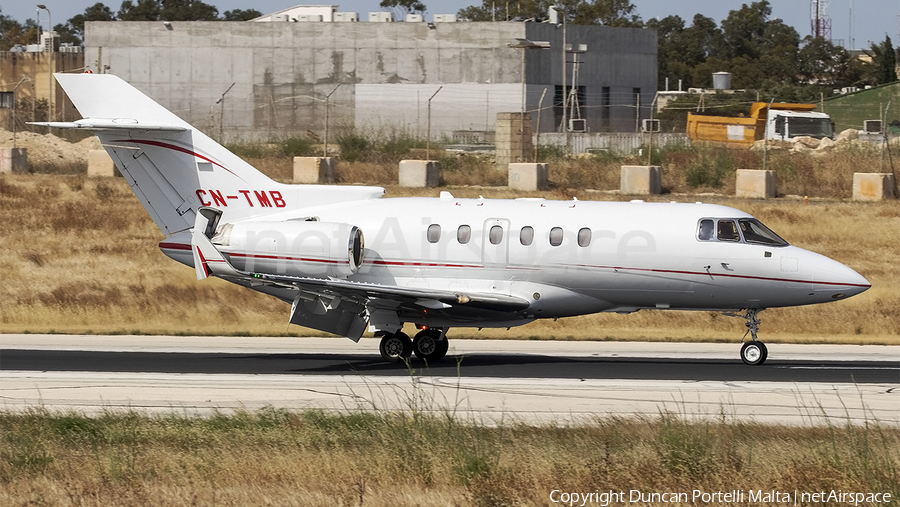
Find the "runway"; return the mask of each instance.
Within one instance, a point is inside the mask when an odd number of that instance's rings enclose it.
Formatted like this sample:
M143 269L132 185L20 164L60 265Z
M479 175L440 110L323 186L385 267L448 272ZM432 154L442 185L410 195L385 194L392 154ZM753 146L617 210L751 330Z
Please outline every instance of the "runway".
M894 425L900 424L900 346L769 345L769 360L762 366L748 367L738 359L739 344L704 344L453 340L449 356L434 366L414 360L408 366L383 364L377 351L378 339L364 339L358 344L337 338L290 338L2 335L0 339L0 398L5 409L17 410L40 405L55 409L93 411L130 408L153 412L176 410L202 414L217 410L254 409L268 405L290 409L321 408L329 410L385 409L447 412L488 422L503 420L568 423L609 415L657 415L663 410L691 417L721 417L788 424L857 423L875 420Z

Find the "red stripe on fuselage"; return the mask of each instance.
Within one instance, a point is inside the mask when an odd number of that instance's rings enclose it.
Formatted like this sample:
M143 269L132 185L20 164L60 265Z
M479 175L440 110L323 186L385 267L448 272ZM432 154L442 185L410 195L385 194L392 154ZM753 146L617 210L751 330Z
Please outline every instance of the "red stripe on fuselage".
M678 274L694 276L732 278L766 281L855 287L864 288L871 288L870 284L857 284L838 282L815 281L733 274L684 271L678 270L670 270L647 268L633 268L616 266L575 265L575 267L595 269L609 269L667 274ZM377 260L370 264L389 266L430 267L475 268L485 268L481 265L451 264L419 262L389 261ZM231 256L301 261L308 262L338 263L339 261L289 257L283 256L270 256L232 253ZM171 243L159 243L160 248L176 250L191 250L190 245ZM508 266L504 269L524 269L533 270L540 269L535 267Z
M683 271L677 270L668 270L649 268L633 268L613 266L576 265L579 267L598 269L610 269L626 271L633 271L659 273L674 274L679 274L695 276L705 276L754 280L794 283L828 285L858 287L863 288L870 288L871 284L856 284L840 282L830 282L807 280L801 280L781 278L721 273Z

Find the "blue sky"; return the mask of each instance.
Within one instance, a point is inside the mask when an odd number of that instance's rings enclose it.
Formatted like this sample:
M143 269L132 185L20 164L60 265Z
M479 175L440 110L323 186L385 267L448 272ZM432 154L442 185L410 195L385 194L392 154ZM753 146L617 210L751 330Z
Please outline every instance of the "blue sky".
M851 2L852 6L852 33L856 48L868 48L868 41L882 41L886 35L890 35L896 48L900 39L900 0L823 0L822 4L830 3L829 12L832 22L832 38L847 43L851 29ZM670 15L679 15L689 23L695 13L700 13L719 22L727 16L729 11L753 0L632 0L643 20ZM0 8L4 14L21 21L28 18L37 19L36 3L43 3L51 10L54 24L63 22L94 4L98 0L0 0ZM810 34L810 0L771 0L773 17L780 18L797 30L801 37ZM327 5L326 1L299 2L295 0L206 0L218 8L220 13L227 10L253 8L266 12L271 12L302 3ZM422 0L429 9L429 14L440 13L453 13L469 5L480 5L479 1L465 0ZM333 2L342 11L365 13L381 10L378 6L381 0L346 0ZM122 0L108 0L103 2L116 12ZM40 11L41 23L47 23L46 11Z

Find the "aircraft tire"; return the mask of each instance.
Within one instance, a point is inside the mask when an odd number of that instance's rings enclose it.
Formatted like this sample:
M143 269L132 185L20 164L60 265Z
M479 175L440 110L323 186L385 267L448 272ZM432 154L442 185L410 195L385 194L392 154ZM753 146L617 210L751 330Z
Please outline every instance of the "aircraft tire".
M383 359L388 362L398 362L407 359L411 356L413 347L410 338L405 333L399 332L397 333L390 333L383 336L379 346L379 351Z
M760 365L764 363L767 358L767 349L765 344L759 341L748 341L742 346L740 355L743 362L748 365Z
M428 329L418 332L413 341L412 349L419 359L428 362L434 362L443 358L446 354L449 348L448 341L445 337L441 340L441 331L436 329Z

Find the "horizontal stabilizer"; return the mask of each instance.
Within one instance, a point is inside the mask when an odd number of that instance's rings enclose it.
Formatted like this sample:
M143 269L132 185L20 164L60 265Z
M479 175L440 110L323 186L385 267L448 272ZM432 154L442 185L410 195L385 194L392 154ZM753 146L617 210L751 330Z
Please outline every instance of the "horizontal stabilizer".
M186 130L185 126L164 124L154 124L146 122L140 122L134 119L120 118L113 119L84 119L73 122L26 122L27 124L32 125L64 129L80 129L90 131L126 131L131 130L148 131L182 132Z

